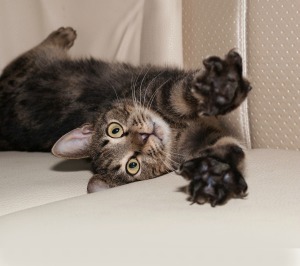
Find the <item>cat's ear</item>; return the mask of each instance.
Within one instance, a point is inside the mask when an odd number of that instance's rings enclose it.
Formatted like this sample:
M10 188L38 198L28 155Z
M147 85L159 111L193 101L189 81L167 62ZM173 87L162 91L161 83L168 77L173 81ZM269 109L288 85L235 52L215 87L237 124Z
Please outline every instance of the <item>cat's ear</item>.
M92 136L94 132L92 124L85 124L69 132L63 136L56 142L52 148L52 153L57 157L61 157L69 159L77 159L89 157L88 149L91 142Z
M100 175L99 174L95 174L89 181L88 183L87 190L88 193L92 193L104 190L109 188L109 185L103 180L102 180Z

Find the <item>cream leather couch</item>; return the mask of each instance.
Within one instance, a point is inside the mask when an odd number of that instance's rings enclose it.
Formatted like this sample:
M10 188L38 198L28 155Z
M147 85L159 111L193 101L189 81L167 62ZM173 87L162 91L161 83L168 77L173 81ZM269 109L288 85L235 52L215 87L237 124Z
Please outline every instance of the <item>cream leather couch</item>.
M236 47L244 57L246 74L252 83L253 90L247 101L224 121L248 148L247 154L246 177L249 187L249 196L243 200L231 200L224 206L213 208L208 205L190 205L185 195L175 190L186 183L184 179L172 173L156 179L132 184L89 195L85 194L87 182L91 175L88 164L84 161L68 161L55 158L49 153L0 152L0 265L159 265L220 265L295 265L294 252L277 248L292 248L300 245L300 34L300 1L218 0L105 0L97 1L63 0L43 1L34 0L18 1L0 0L0 71L14 57L38 43L53 30L61 26L72 26L77 30L78 38L71 52L74 56L93 56L111 60L120 60L134 63L174 64L188 68L200 66L203 58L212 54L223 55L231 48ZM269 247L265 251L257 250L263 247Z

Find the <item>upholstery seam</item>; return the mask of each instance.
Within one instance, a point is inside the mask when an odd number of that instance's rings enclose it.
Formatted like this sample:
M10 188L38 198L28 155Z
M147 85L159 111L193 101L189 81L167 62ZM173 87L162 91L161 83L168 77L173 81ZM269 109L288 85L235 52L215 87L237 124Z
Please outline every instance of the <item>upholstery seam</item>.
M244 64L243 65L244 73L243 73L246 77L248 73L248 72L247 43L247 0L243 0L240 2L239 9L238 34L238 41ZM251 140L250 131L249 116L248 99L246 99L242 105L241 108L241 118L243 134L246 143L246 147L251 148Z

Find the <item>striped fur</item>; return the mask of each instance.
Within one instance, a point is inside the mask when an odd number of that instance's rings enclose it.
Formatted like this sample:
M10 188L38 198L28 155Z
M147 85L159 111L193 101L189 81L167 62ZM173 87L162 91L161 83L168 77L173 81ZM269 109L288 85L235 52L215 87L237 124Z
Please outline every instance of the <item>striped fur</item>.
M132 182L156 177L179 168L181 174L191 181L188 190L194 202L209 202L213 205L224 203L229 197L245 194L246 186L228 186L206 189L210 181L203 181L201 186L188 173L187 162L199 158L214 158L208 160L213 173L216 162L230 165L219 175L224 179L228 173L238 173L239 179L229 178L231 182L241 182L242 174L241 165L245 155L235 140L221 142L228 135L218 122L217 116L226 114L239 106L246 97L251 88L249 82L242 77L242 59L238 53L231 51L222 59L218 57L211 57L203 61L204 66L202 70L187 71L182 69L147 65L137 67L123 63L111 63L93 59L71 59L66 52L73 45L77 33L71 28L61 28L51 34L39 45L16 59L5 68L0 78L0 150L39 151L49 152L58 139L60 143L55 145L54 152L61 156L70 158L91 157L92 167L95 174L88 186L88 192L98 191L100 187L112 187ZM122 136L117 138L109 136L108 129L113 123L119 125L115 132L122 130ZM64 143L71 138L75 138L80 134L80 144L66 146ZM72 147L67 156L61 151L56 151L57 147ZM201 187L201 191L193 189L197 184ZM138 173L128 174L138 168Z

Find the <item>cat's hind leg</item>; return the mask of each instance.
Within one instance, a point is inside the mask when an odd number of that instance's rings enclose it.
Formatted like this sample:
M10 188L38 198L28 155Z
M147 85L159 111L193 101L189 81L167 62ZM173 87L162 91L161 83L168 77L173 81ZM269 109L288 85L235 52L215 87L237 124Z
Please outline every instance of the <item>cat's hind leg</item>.
M177 172L190 182L188 186L185 190L190 196L189 200L195 203L203 204L207 202L213 206L224 204L231 198L242 198L246 196L247 186L243 176L243 172L245 155L243 150L236 140L230 137L222 137L215 144L201 151L198 157L183 163Z
M0 150L6 150L21 149L21 145L13 144L12 136L18 135L21 127L20 126L24 123L31 124L30 120L24 121L24 115L25 110L24 107L31 98L29 91L37 88L37 86L29 87L27 85L27 81L33 76L47 68L51 64L61 60L68 59L67 50L73 45L76 38L76 31L69 27L67 28L60 28L52 33L43 41L41 43L18 57L5 67L0 77ZM31 108L28 106L26 113L30 113ZM16 134L12 134L11 132L17 132ZM18 118L20 115L21 119Z
M67 50L71 48L72 47L77 36L76 32L73 28L69 27L62 27L57 30L51 33L40 45L41 46L53 46Z
M57 30L53 32L43 41L41 43L30 50L24 53L11 62L10 64L6 66L0 78L0 84L6 85L7 88L15 88L19 86L19 84L23 82L38 70L45 67L55 61L63 59L68 58L67 50L73 45L75 40L77 36L76 31L69 27L66 28L62 27Z

